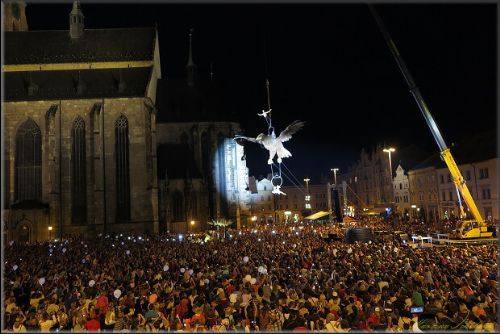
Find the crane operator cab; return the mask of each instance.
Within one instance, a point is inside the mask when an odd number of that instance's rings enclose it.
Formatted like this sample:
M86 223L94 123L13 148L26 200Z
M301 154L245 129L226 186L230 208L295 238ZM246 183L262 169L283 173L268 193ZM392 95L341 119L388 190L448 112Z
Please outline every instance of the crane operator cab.
M451 238L467 239L474 238L478 238L493 237L493 231L488 227L486 223L482 222L482 223L472 220L465 220L458 223L458 229L454 230L450 235Z

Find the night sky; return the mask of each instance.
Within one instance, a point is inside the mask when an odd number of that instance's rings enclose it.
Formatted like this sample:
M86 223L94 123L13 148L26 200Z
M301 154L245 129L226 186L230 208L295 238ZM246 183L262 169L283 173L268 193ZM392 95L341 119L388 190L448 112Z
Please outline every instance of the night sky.
M210 62L232 110L236 111L247 136L254 136L267 130L264 120L256 114L266 107L265 78L270 80L273 123L278 132L295 119L307 121L306 127L285 144L294 156L284 161L297 178L309 175L312 183L320 183L320 175L329 173L331 167L345 168L357 160L362 147L369 148L379 143L401 148L412 143L433 154L439 150L412 96L366 5L361 4L299 5L244 5L116 4L112 5L90 4L82 2L86 28L145 27L158 23L163 77L184 75L187 58L188 30L194 28L194 58L200 76L208 77ZM470 133L496 129L496 4L377 4L376 8L384 21L437 122L448 144L463 139ZM68 14L72 7L68 4L28 4L26 11L30 30L51 29L68 29ZM247 149L247 163L251 175L268 174L266 151L256 145Z

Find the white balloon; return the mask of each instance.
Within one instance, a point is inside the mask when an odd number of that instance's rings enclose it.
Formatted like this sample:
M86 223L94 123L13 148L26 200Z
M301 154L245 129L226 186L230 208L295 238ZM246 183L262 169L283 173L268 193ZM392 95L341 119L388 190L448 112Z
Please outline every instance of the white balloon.
M89 287L90 287L94 286L96 282L94 281L96 280L90 280L89 283Z
M215 249L213 253L216 254L217 254L218 251L216 250Z
M18 266L16 265L15 266L14 264L13 269L15 272L18 268Z
M347 253L351 254L352 252L352 248L349 248L347 251Z
M251 278L250 282L253 286L256 282L256 278Z
M205 279L204 282L207 286L208 285L210 281L208 280L210 279Z
M164 265L163 270L164 272L165 270L165 272L169 270L169 266L168 265Z
M122 293L121 290L117 289L116 289L113 294L116 299L119 299Z
M127 249L126 254L129 255L130 253L129 249L128 251Z
M39 284L42 285L45 283L45 278L43 277L39 279Z
M262 272L262 274L267 274L267 270L265 267Z
M261 273L263 272L264 268L263 266L259 266L258 268L258 272Z
M181 268L180 271L182 273L186 272L185 271L185 268Z
M66 248L63 248L62 251L64 254L66 252Z
M190 276L193 275L193 271L194 273L193 269L189 269L188 272L188 273Z
M246 263L249 261L249 257L247 256L246 255L243 259L243 262Z

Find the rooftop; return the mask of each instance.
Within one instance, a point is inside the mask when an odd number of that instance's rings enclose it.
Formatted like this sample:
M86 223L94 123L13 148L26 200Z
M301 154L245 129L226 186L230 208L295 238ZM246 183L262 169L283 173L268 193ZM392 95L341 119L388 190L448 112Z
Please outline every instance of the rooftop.
M20 101L62 99L98 98L111 97L142 97L146 95L146 90L151 74L151 67L137 68L111 69L73 70L43 71L17 72L5 72L4 76L5 101Z
M85 29L83 36L76 39L71 38L68 30L34 31L27 31L5 32L4 38L5 54L4 65L31 64L74 63L151 60L153 56L156 33L154 27L146 28L91 29Z

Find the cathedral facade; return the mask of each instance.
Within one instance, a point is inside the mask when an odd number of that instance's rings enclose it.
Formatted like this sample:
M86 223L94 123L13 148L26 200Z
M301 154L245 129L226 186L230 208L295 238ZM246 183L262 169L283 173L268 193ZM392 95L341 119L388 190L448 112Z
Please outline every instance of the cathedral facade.
M4 131L3 161L4 165L2 213L5 239L34 242L75 234L93 237L100 233L120 232L135 233L158 233L164 231L188 231L188 222L195 221L197 230L204 229L210 219L228 218L238 222L245 207L241 202L245 194L232 186L245 182L248 172L242 160L243 151L227 139L239 130L238 124L226 121L209 122L192 114L189 119L168 121L170 109L157 103L157 94L175 95L179 92L158 88L161 72L158 32L156 28L98 29L85 29L83 13L79 3L75 1L69 15L69 31L28 31L23 3L6 3L4 83L5 93L2 108ZM194 75L184 80L187 88L195 88L197 84ZM224 147L221 154L217 149L222 141ZM181 110L179 114L188 115L188 110ZM175 155L179 148L184 155Z
M185 74L159 80L157 106L159 113L157 128L157 145L159 192L159 216L162 229L174 233L198 232L207 229L210 222L224 220L233 222L232 228L239 228L245 225L250 218L250 192L248 186L248 173L243 148L232 139L241 129L234 116L226 105L218 81L214 79L214 74L211 69L205 76L199 73L193 57L192 33L190 33Z

